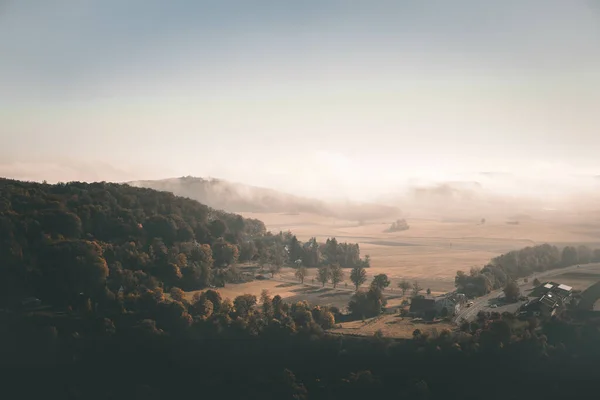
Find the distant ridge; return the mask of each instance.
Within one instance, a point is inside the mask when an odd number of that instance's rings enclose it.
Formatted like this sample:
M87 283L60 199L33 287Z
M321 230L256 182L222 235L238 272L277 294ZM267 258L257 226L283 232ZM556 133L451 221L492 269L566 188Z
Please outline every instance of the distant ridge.
M132 186L142 187L171 192L177 195L194 199L211 207L231 212L280 213L292 214L307 213L348 220L362 221L382 219L394 219L400 215L400 209L396 207L378 204L349 202L341 203L326 202L320 200L297 196L271 189L247 185L214 178L207 179L196 177L187 176L185 177L156 180L133 181L128 183Z

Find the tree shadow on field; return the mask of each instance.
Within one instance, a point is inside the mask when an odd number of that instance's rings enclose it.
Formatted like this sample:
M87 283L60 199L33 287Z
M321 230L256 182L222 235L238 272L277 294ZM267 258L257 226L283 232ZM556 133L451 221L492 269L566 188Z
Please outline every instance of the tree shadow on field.
M290 291L295 293L308 294L312 294L323 293L334 290L330 288L325 288L305 287L304 287L296 289Z
M277 287L275 288L283 288L295 286L300 285L297 283L283 283L275 286Z
M337 292L324 293L319 295L318 297L322 298L335 297L342 297L347 296L351 293L345 292L339 292L335 291Z

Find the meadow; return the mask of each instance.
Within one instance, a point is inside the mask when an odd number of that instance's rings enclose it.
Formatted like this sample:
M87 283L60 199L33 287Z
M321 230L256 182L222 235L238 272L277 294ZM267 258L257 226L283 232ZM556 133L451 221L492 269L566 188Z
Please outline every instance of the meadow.
M360 224L355 221L347 221L307 214L243 213L244 217L255 218L264 221L268 229L275 232L292 230L302 242L314 237L321 242L334 235L340 242L359 242L362 257L369 253L372 267L367 270L369 277L382 273L387 274L392 283L385 292L390 306L400 305L403 297L396 284L401 280L418 281L424 292L428 287L434 295L454 290L454 278L457 270L469 271L473 267L482 267L493 257L512 250L543 243L551 243L559 245L574 244L587 244L593 247L600 247L600 230L594 225L587 225L567 219L560 220L525 218L517 224L503 218L487 219L483 225L479 219L419 218L407 219L410 229L399 232L385 232L392 221L376 221ZM324 287L314 280L316 270L311 269L303 285L296 279L292 268L284 268L275 277L241 284L229 284L219 290L223 296L232 299L239 295L248 293L258 296L264 288L272 295L280 295L288 301L306 300L310 303L345 308L354 290L347 269L345 279L334 289L329 283ZM589 278L578 276L560 278L567 284L578 286L588 286L596 277Z

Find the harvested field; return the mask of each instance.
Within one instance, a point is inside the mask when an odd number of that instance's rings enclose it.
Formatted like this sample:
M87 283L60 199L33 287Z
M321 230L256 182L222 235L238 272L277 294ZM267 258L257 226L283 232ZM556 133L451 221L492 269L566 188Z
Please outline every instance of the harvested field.
M486 218L486 224L480 224L479 219L453 218L438 219L416 218L407 218L410 229L399 232L385 232L392 221L375 221L359 224L355 221L346 221L306 214L288 215L272 213L244 213L245 217L257 218L265 222L267 228L273 231L291 231L304 241L314 236L321 242L334 235L340 241L359 243L362 255L370 254L373 266L367 271L370 276L385 272L390 278L394 289L400 279L418 280L421 286L437 293L447 292L454 288L454 278L457 270L468 270L472 267L482 267L493 257L509 251L547 242L559 245L586 243L593 247L600 247L600 225L577 223L567 218L551 220L531 217L521 219L518 225L506 224L506 218Z

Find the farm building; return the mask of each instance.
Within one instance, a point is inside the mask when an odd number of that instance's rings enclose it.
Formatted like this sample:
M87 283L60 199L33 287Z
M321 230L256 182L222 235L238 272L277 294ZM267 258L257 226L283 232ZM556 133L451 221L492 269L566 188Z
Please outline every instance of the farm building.
M416 316L431 318L438 316L442 317L455 315L459 311L466 301L464 294L454 293L450 293L445 295L434 298L416 297L412 299L409 312Z
M441 316L450 316L454 315L459 312L461 308L466 302L466 298L464 294L458 293L448 293L448 294L435 298L435 304L436 312Z
M431 298L418 297L414 297L411 301L409 312L411 315L430 319L434 317L437 313L435 305L435 299Z
M539 297L549 294L552 294L556 296L560 299L562 303L567 304L571 301L572 297L572 287L567 285L554 282L545 282L538 287L533 290L531 294L534 296Z
M530 301L522 306L519 313L519 316L524 317L534 316L551 317L561 310L564 304L560 297L553 293L548 292L540 297Z

